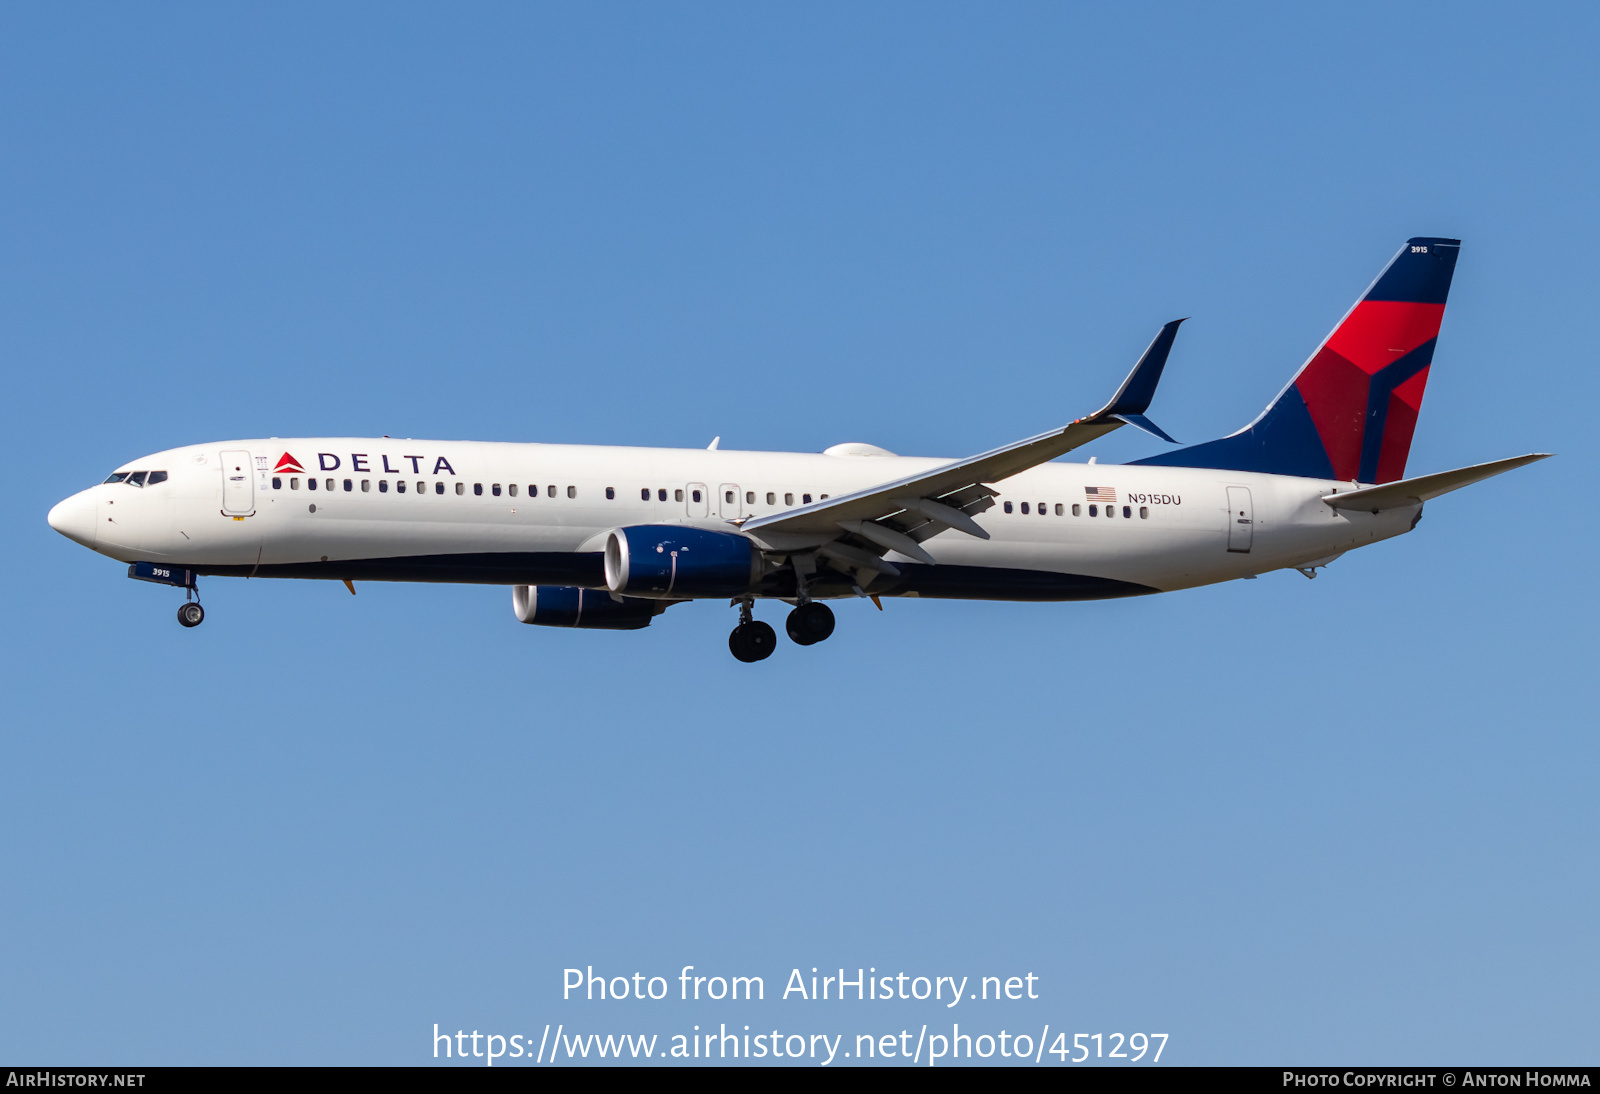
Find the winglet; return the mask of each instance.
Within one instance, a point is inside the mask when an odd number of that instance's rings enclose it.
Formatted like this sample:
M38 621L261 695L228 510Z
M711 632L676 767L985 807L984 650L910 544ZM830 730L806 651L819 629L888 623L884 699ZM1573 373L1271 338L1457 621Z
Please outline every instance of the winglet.
M1112 416L1170 443L1181 444L1149 419L1143 415L1131 414L1120 414Z
M1187 318L1167 322L1152 341L1109 403L1088 420L1114 418L1134 426L1172 443L1178 443L1145 416L1156 390L1179 327Z

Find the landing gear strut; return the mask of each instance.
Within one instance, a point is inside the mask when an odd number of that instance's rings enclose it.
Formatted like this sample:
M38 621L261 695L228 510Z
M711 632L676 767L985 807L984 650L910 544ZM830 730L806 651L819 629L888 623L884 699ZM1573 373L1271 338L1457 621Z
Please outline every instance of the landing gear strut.
M810 601L798 606L789 613L786 622L786 633L798 645L807 646L821 642L831 636L835 627L835 615L825 603Z
M729 638L729 650L737 660L746 663L753 663L771 656L777 645L776 634L770 625L753 619L751 598L739 600L740 622L732 631Z
M177 617L180 624L186 628L193 628L203 622L205 613L199 601L198 584L193 574L185 572L188 582L185 586L185 603L177 610Z

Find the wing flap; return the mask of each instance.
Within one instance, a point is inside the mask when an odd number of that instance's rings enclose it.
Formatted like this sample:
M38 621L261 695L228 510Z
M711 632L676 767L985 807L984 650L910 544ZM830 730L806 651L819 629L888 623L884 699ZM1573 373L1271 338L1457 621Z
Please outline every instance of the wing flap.
M964 527L939 521L922 512L909 509L906 503L927 499L972 516L973 505L997 493L988 485L1056 458L1117 429L1133 418L1144 429L1148 420L1144 418L1182 319L1165 324L1110 401L1095 413L1056 429L915 475L789 511L750 519L740 527L758 541L776 544L795 536L822 536L830 539L839 535L841 523L881 521L898 513L907 513L911 520L892 530L918 541L950 527ZM926 537L915 533L927 528Z

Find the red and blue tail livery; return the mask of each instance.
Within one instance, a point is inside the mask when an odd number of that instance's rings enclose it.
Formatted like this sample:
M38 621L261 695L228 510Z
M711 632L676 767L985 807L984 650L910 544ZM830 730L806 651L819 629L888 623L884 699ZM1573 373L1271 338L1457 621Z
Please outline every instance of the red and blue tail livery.
M1402 479L1461 242L1455 239L1416 237L1405 244L1277 398L1254 422L1228 437L1138 461L1148 465L1221 469L1382 484Z

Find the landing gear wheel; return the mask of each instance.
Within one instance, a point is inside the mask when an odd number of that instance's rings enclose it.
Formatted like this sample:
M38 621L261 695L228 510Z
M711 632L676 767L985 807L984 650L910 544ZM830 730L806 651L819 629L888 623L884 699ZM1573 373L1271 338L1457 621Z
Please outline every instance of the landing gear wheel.
M198 602L188 602L178 608L177 617L181 625L187 628L198 626L204 620L204 610Z
M750 621L736 626L729 636L729 650L737 660L746 663L753 663L771 656L777 645L776 634L771 626L762 621Z
M833 633L835 626L835 615L827 605L819 602L811 602L795 608L788 616L786 622L786 633L797 645L808 646L826 640Z

